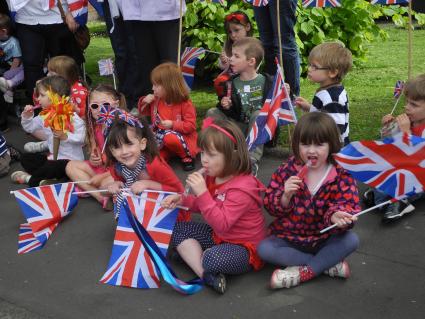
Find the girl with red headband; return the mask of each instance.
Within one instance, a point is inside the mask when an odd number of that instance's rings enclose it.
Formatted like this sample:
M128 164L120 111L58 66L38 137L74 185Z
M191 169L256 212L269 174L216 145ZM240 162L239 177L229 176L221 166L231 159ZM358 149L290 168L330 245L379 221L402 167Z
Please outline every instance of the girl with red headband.
M244 136L236 124L226 120L213 123L210 117L204 121L204 128L199 137L198 143L202 151L201 160L204 174L198 171L189 175L186 182L193 194L189 195L172 195L167 197L162 204L165 208L173 208L179 204L188 206L192 212L200 212L206 223L192 222L180 222L175 225L170 245L199 277L203 279L205 284L212 287L217 292L223 294L226 289L226 281L225 274L236 275L261 268L263 263L259 258L256 251L258 243L265 237L265 220L262 213L262 198L261 193L264 189L262 183L251 174L251 165Z

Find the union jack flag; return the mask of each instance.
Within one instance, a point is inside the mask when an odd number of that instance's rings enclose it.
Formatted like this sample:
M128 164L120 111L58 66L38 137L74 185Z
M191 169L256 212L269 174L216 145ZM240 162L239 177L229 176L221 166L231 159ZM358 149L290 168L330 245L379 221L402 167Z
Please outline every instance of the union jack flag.
M404 87L404 82L400 80L398 80L395 85L394 90L394 98L399 98L401 95L403 91Z
M104 124L108 126L108 127L111 126L115 118L115 114L116 114L118 109L114 107L109 104L104 104L100 106L100 111L98 117L99 118L95 121L99 124Z
M243 0L243 1L252 5L255 6L259 7L260 6L265 6L267 5L269 1L267 0Z
M134 116L128 112L119 109L117 110L118 114L118 118L129 124L130 126L143 128L143 126L139 120Z
M340 1L342 0L303 0L303 7L337 7L341 6Z
M211 0L211 2L216 3L218 3L224 5L225 4L225 0ZM200 1L203 2L203 0Z
M113 246L112 252L107 271L99 282L117 286L124 286L136 288L159 288L159 270L132 227L127 215L123 213L119 218ZM168 194L146 193L147 197L155 200L156 202L147 201L142 197L128 196L123 207L133 214L139 222L150 235L157 245L164 256L167 250L178 211L178 209L171 210L163 208L160 203Z
M36 187L14 191L15 196L28 223L20 224L18 243L18 253L21 254L40 249L44 246L46 242L60 221L71 212L78 202L78 197L72 193L74 189L74 184L70 183L65 183Z
M259 145L263 144L272 139L274 135L277 126L293 123L297 121L294 109L284 84L282 71L278 63L276 74L274 78L273 86L249 133L246 140L248 147L250 151Z
M88 0L67 0L68 5L68 9L71 13L75 20L79 25L84 25L87 23L88 15Z
M98 61L99 70L99 74L103 76L113 75L114 71L114 67L113 62L111 58L107 58L109 59L102 59Z
M206 49L200 48L186 47L181 57L181 63L180 65L183 76L188 87L191 89L193 84L194 78L194 72L196 63L198 60L200 55L204 54Z
M371 4L380 4L393 5L398 4L407 3L410 1L408 0L371 0Z
M424 167L425 151L425 139L404 133L400 133L392 137L380 141L364 141L352 142L335 155L335 160L343 167L351 173L353 177L367 184L384 192L394 198L398 198L404 195L412 195L423 191L425 187L425 171Z

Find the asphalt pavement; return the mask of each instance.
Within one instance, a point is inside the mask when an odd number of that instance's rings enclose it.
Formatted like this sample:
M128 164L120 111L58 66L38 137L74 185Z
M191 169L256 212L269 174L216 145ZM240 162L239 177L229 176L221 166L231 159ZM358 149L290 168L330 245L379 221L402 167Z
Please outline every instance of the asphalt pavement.
M13 196L8 192L20 187L10 182L9 176L0 179L0 286L0 318L186 318L268 318L272 319L281 318L371 318L400 319L425 318L425 203L417 203L415 212L390 225L382 225L380 213L370 213L361 217L355 228L361 242L358 250L348 258L352 274L348 280L332 278L324 275L295 288L273 291L268 288L269 279L274 267L269 265L260 271L228 278L228 291L222 296L207 288L192 296L185 296L178 293L164 282L159 289L145 290L110 286L99 283L109 261L115 229L115 222L111 213L106 212L92 199L81 199L72 214L60 224L42 250L22 255L17 254L18 225L25 221ZM271 155L263 157L259 171L259 178L266 184L282 159ZM22 150L24 143L33 139L12 123L10 131L4 134L8 141ZM172 262L173 270L184 280L192 279L194 275L183 263ZM176 162L174 166L182 181L185 175ZM11 171L20 169L20 164L14 163ZM272 219L265 213L267 221Z

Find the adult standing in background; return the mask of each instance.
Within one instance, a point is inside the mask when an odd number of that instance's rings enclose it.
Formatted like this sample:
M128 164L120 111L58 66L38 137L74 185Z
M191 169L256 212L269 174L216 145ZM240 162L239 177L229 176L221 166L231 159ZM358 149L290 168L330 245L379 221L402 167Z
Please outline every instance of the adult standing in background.
M265 50L265 72L274 75L276 71L275 57L280 58L279 49L279 40L281 41L282 47L283 71L284 69L285 82L289 83L292 95L298 96L300 88L300 59L295 37L294 27L296 22L296 18L297 0L270 0L266 6L258 7L254 6L254 14L257 24L261 40ZM278 29L277 18L280 18L281 40L278 36ZM277 1L279 1L279 17L277 17Z
M10 9L16 12L15 18L17 34L21 47L25 78L25 86L27 93L27 98L31 98L36 81L44 76L43 69L46 55L51 57L59 55L64 55L73 56L73 50L75 50L75 42L72 33L77 29L78 25L69 11L66 1L62 0L63 7L66 13L66 25L64 22L57 5L49 6L50 0L31 0L25 1L19 0L8 0Z
M118 79L118 91L124 94L126 98L127 106L130 110L137 105L138 99L142 94L139 91L140 77L137 71L138 67L134 38L129 25L124 22L122 15L117 4L117 0L105 0L98 2L103 2L103 7L104 17L115 58L115 69Z
M152 91L152 86L150 80L150 74L154 67L166 61L177 63L177 56L179 32L180 4L182 1L182 12L185 12L185 2L180 0L117 0L118 5L122 14L123 18L131 27L132 33L134 38L139 71L140 83L139 87L140 95L146 95Z

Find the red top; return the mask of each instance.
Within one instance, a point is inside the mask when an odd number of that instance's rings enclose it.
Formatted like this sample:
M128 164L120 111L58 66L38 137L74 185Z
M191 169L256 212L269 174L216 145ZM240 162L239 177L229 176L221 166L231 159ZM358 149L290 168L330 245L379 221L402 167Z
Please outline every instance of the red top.
M72 85L71 90L71 96L70 94L71 99L77 106L79 110L78 112L77 112L80 117L83 118L85 117L85 113L86 101L88 95L88 91L87 89L81 82L77 81Z
M151 104L147 105L142 104L143 97L141 97L138 104L139 114L151 117L152 124L154 124L155 118L155 109L157 109L158 114L162 120L169 120L173 121L173 125L172 130L180 133L183 137L193 158L195 157L199 150L197 146L196 116L196 110L190 99L186 101L178 104L168 104L161 99L156 98ZM165 127L157 126L162 129Z
M424 138L425 138L425 124L421 124L423 125L414 126L416 127L411 127L411 131L412 135L418 136Z
M146 171L144 171L140 174L140 180L151 180L157 182L161 184L161 190L165 191L176 192L180 193L184 192L184 188L182 184L172 169L160 156L156 156L152 162L146 164ZM110 167L110 171L112 176L115 180L121 181L125 181L123 177L119 171L117 171L115 167ZM190 221L190 213L187 211L180 210L177 221Z
M200 212L207 223L212 227L214 240L217 244L223 242L238 244L242 245L247 248L250 253L250 263L256 271L262 267L262 262L256 252L256 248L260 241L266 237L265 220L262 211L262 191L264 191L264 185L252 175L241 175L233 178L225 183L217 185L215 183L215 179L207 177L206 182L209 190L197 197L190 195L184 198L183 205L189 207L192 212Z

